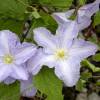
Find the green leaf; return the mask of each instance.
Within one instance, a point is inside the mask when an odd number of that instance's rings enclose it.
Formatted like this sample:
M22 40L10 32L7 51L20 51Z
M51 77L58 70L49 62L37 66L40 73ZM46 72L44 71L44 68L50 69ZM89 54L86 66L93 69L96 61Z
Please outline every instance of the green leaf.
M33 38L33 29L39 27L45 27L46 26L44 20L41 18L35 19L35 17L32 21L32 25L30 29L28 34L29 34L28 38L32 38L33 40L32 36Z
M37 19L41 17L37 11L33 11L35 12L32 12L32 16Z
M86 0L78 0L80 5L84 5L86 2Z
M98 40L96 34L92 34L92 36L88 38L88 40L98 45Z
M37 19L34 18L32 21L32 25L30 29L28 34L30 35L28 38L28 39L34 37L32 36L33 34L33 29L39 27L45 27L51 31L53 32L51 33L55 33L55 31L57 27L57 23L56 22L50 15L43 12L41 12L39 13L41 17Z
M7 85L0 83L0 100L19 100L20 96L19 83L17 82L13 83L15 84Z
M100 60L100 53L97 54L96 53L93 57L93 60L97 62L99 62Z
M88 72L83 72L81 75L81 79L86 80L86 81L90 78L92 77L92 73Z
M88 79L92 77L92 73L88 72L83 72L83 74L82 72L79 80L76 85L76 90L81 92L85 87L86 81L87 83Z
M93 71L94 72L100 72L100 68L95 66L96 65L94 65L87 60L84 60L82 63L87 67Z
M15 18L22 20L24 19L24 14L26 10L28 2L26 1L28 0L0 0L0 15L6 17L4 16L8 17Z
M14 32L18 34L21 34L23 31L24 22L22 21L17 20L13 19L8 19L10 18L6 19L0 19L0 30L12 30L10 31Z
M55 32L55 31L57 27L57 23L56 22L50 15L43 12L40 12L40 14L41 18L37 19L33 19L32 25L32 29L38 27L45 27L49 29L54 32Z
M94 26L99 25L100 25L100 11L99 11L95 14L94 19Z
M100 86L100 81L99 79L96 83L97 86Z
M75 87L77 91L81 91L80 92L84 89L86 81L85 81L81 79L77 82L77 83Z
M60 7L64 7L69 8L71 5L73 0L39 0L39 3L42 5L44 5L48 7L49 6L53 6L59 8Z
M63 84L62 83L59 79L55 76L54 71L53 69L50 69L46 67L42 67L44 68L40 71L40 73L34 77L34 84L38 90L39 90L43 93L47 95L47 99L45 100L63 100L62 89Z
M40 13L42 17L43 22L44 20L45 25L48 29L52 31L52 33L56 33L55 32L57 28L57 24L55 20L51 17L52 16L41 11Z
M75 20L76 18L76 14L74 12L70 17L69 19L71 20Z
M34 4L38 3L38 0L28 0L29 4Z

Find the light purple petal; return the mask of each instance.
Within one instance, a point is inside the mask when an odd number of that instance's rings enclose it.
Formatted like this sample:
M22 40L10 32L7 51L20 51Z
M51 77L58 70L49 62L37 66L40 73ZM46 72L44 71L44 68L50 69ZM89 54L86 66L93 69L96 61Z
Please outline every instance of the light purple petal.
M78 15L77 20L79 28L80 31L86 28L90 25L91 21L91 16L98 11L99 11L99 4L96 0L94 3L88 4L82 7L78 10Z
M10 31L1 31L0 34L0 46L3 48L4 52L8 53L8 55L10 51L9 48L9 43L8 45L9 41L8 43L9 39L8 41L9 35L8 36L9 32Z
M8 85L14 83L16 80L10 77L7 77L3 82Z
M58 24L62 24L66 22L70 22L70 20L68 18L73 14L75 10L73 9L71 10L70 10L66 12L61 12L53 13L52 16L57 22Z
M39 72L43 65L46 65L50 67L50 68L55 66L54 65L54 63L53 65L54 59L52 55L48 56L50 55L46 55L44 54L42 49L39 49L35 55L30 59L29 59L27 63L27 67L29 71L30 72L34 75L35 75Z
M65 85L70 87L75 85L79 79L80 75L80 64L79 63L75 63L75 59L70 59L72 60L68 60L59 62L58 63L55 68L55 73L58 77L60 79L65 83Z
M27 97L31 97L35 96L37 91L35 87L33 86L33 82L32 81L33 77L31 75L28 80L24 81L21 81L20 90L21 88L20 92L21 90L21 95Z
M98 49L96 45L88 41L86 41L82 39L77 39L72 43L74 43L71 49L70 50L70 54L68 54L74 57L77 57L81 60L79 61L83 60L83 59L95 54L97 50Z
M60 35L58 34L63 35L63 38L72 39L76 37L77 37L78 33L78 26L76 22L77 21L72 21L68 23L64 23L63 25L59 25L58 30L57 28L56 34L57 34Z
M96 0L95 2L99 4L100 4L100 0Z
M44 55L44 60L40 61L44 63L43 64L49 67L49 68L53 68L55 64L56 60L54 56L55 55L46 55L45 57Z
M80 16L77 20L78 26L79 27L79 31L81 31L86 28L91 24L91 19L89 17L83 16L81 18Z
M99 3L97 2L93 2L95 3L88 4L80 8L78 12L79 17L84 16L86 16L90 18L92 15L98 11L99 11Z
M66 17L67 18L68 18L74 13L75 9L70 9L72 10L69 10L65 13Z
M43 57L43 53L42 49L38 49L35 55L32 57L27 61L27 65L28 71L34 75L35 75L39 72L42 67L41 63L39 62L41 61Z
M12 69L14 71L11 73L11 77L15 79L27 80L28 78L28 73L26 67L27 66L21 65L17 65L13 64L12 67L13 65Z
M25 62L34 55L37 49L34 45L29 45L25 44L27 45L23 44L25 45L22 44L21 48L17 48L18 50L16 51L18 51L15 55L15 63L17 64L21 64Z
M11 66L3 64L0 64L0 82L4 81L9 75L10 77L10 73L12 72Z
M17 44L15 43L19 41L19 38L13 33L8 30L3 30L5 31L0 31L0 47L3 49L1 49L4 53L8 53L8 55L11 49L12 48Z
M53 50L54 48L55 50L55 42L54 44L55 40L54 42L54 36L51 34L52 33L45 28L41 27L39 28L37 28L33 30L34 34L34 38L36 42L37 42L39 46L44 46L42 47L47 48L48 46L48 48Z
M61 40L61 44L62 46L66 46L70 44L68 43L71 43L73 39L77 37L79 31L78 26L76 21L72 21L69 23L64 23L63 25L59 25L58 29L57 29L56 33Z

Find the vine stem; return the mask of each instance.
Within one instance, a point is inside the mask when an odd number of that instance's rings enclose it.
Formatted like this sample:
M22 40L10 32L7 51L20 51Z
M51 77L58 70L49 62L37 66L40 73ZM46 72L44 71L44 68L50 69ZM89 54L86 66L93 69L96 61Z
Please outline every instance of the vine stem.
M26 4L21 0L17 0L17 1L26 6L30 8L34 11L36 10L36 8L27 4Z
M28 31L27 29L26 33L22 34L21 37L21 43L24 42L24 41L28 34L30 30L31 26L29 23Z
M93 78L100 78L100 76L93 76Z

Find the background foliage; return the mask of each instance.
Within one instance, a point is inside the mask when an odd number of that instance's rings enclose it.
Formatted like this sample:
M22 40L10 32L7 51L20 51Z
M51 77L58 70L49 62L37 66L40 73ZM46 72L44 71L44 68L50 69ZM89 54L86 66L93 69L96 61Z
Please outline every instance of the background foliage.
M0 30L8 29L14 32L19 35L21 41L27 41L34 42L34 41L31 36L32 36L32 30L37 27L42 26L44 26L51 30L54 34L57 27L57 24L51 16L51 13L59 11L65 11L71 8L75 8L87 4L85 3L90 3L94 0L0 0ZM79 93L86 89L91 92L94 91L97 93L99 93L100 79L100 51L98 51L97 54L83 61L81 65L82 65L81 72L81 77L77 84L73 89ZM66 93L65 91L62 95L63 84L54 74L53 69L49 69L44 67L40 72L39 74L35 76L34 80L36 81L34 82L33 82L38 90L43 94L45 95L46 100L63 100L64 94L66 98ZM89 27L87 29L83 30L83 34L81 34L81 37L87 40L91 41L95 43L100 47L100 22L100 12L97 12L93 17L93 24ZM0 100L19 100L20 97L19 84L18 82L9 86L3 85L5 84L0 84ZM92 86L91 91L90 88L91 84ZM37 96L41 96L39 95L37 94ZM92 29L91 27L92 25Z

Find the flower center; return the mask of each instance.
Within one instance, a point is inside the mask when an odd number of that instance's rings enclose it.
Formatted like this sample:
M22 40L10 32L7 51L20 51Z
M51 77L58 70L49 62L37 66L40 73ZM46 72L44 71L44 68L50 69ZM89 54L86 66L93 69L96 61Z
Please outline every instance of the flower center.
M9 64L11 64L13 61L13 57L10 55L5 55L3 58L4 63Z
M58 49L60 50L57 50L55 55L57 59L64 59L65 57L65 51L62 49Z

